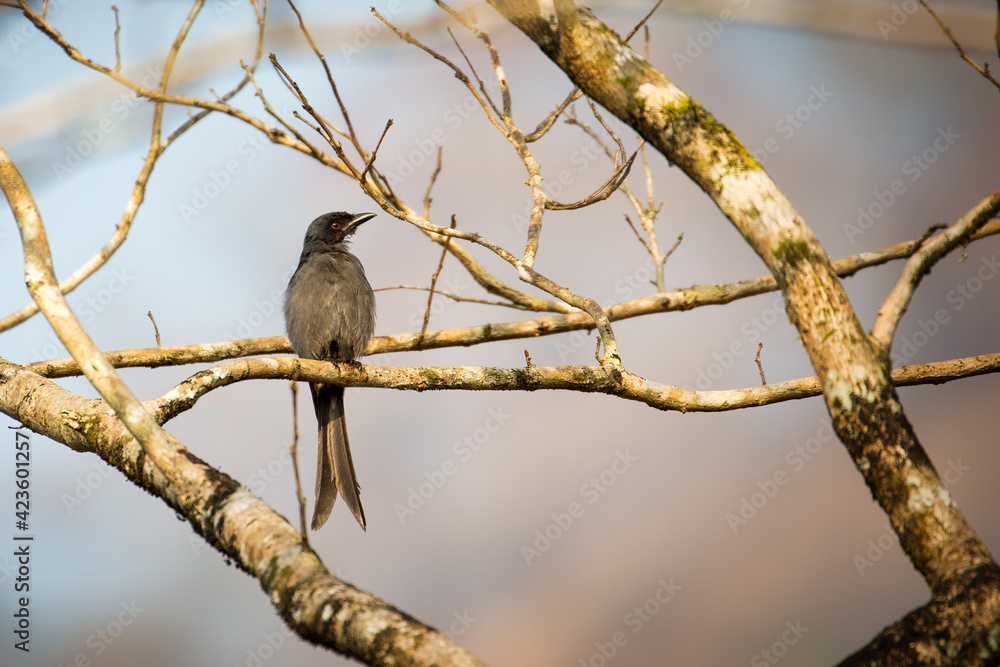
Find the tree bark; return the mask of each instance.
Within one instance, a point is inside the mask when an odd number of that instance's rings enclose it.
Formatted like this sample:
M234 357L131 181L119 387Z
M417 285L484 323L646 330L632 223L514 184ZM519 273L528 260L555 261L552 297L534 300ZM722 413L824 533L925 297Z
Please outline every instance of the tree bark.
M821 244L785 196L732 131L644 59L589 10L570 0L489 0L494 7L526 35L589 96L635 130L706 192L766 264L782 291L787 312L819 378L834 427L875 498L888 516L904 551L932 589L932 601L885 630L846 663L994 665L1000 656L1000 569L945 488L904 413L891 380L888 350L865 333Z
M193 529L240 568L258 580L286 624L303 639L373 665L388 665L477 667L483 664L457 643L386 602L333 576L288 522L240 484L181 447L182 466L176 471L188 481L188 493L178 493L104 401L83 398L20 366L0 358L0 410L33 431L81 451L91 451L122 472L131 482L162 499L191 523Z

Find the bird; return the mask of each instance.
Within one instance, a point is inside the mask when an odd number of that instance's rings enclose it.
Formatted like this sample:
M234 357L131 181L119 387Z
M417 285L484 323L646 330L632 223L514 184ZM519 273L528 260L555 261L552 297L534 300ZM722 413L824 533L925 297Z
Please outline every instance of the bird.
M376 318L375 297L360 260L348 250L347 241L362 224L375 217L374 213L329 212L313 220L307 229L298 266L289 281L285 296L284 311L287 335L293 350L298 357L344 363L357 363L374 331ZM362 528L366 531L366 520L360 497L360 491L351 455L346 428L343 387L320 383L309 383L318 424L318 454L315 507L311 523L312 530L318 530L327 521L339 492Z

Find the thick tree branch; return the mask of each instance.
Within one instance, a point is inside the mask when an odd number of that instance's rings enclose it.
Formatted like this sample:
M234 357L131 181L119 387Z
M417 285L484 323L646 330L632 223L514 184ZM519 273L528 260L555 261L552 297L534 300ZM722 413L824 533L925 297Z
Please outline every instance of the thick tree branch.
M107 401L122 422L142 445L143 449L170 481L177 484L176 493L192 492L176 469L180 459L179 444L159 427L105 357L100 352L69 307L54 275L48 242L39 212L25 182L5 151L0 146L0 184L13 212L21 234L25 259L25 283L39 308L93 385Z
M81 451L93 451L138 486L159 497L184 516L205 540L256 579L289 627L304 639L372 665L444 666L478 666L482 664L453 641L382 600L360 590L332 575L314 552L305 546L294 526L232 478L207 464L179 444L178 472L188 483L187 492L179 495L103 401L80 397L25 369L0 358L0 409L33 431Z
M768 267L783 292L787 312L820 380L834 427L880 506L885 510L907 556L934 592L982 568L998 570L996 562L955 504L916 437L892 385L887 352L864 331L822 246L786 197L737 137L694 99L628 47L614 31L572 0L490 0L490 4L520 29L588 95L632 127L706 192ZM1000 587L985 593L992 604L962 607L951 610L968 628L985 630L999 623ZM983 641L984 633L973 631L963 636L974 643L947 647L949 652L978 656L979 664L992 664L1000 654L1000 644ZM928 637L913 637L914 646Z

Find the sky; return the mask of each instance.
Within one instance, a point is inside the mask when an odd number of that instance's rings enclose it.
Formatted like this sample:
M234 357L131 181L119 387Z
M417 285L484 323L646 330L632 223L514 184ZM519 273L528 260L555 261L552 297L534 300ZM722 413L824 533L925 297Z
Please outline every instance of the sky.
M331 571L454 637L487 663L496 665L835 664L929 596L838 439L821 398L717 414L670 414L609 396L567 392L408 392L353 388L346 393L350 436L369 527L363 533L341 502L312 543ZM932 225L952 223L998 186L998 92L947 45L917 48L904 39L931 20L920 12L901 13L883 40L746 23L740 13L752 5L735 0L725 10L701 15L662 9L651 19L650 61L727 125L752 150L835 259L919 237ZM230 565L160 501L134 487L100 459L32 435L32 652L19 653L8 630L0 640L0 665L336 665L350 662L290 635L257 583ZM159 161L127 242L67 300L102 350L155 346L151 311L165 346L284 334L281 303L309 221L328 210L379 211L352 182L231 118L211 116L175 143ZM361 139L371 148L391 117L377 162L409 205L420 209L439 145L444 164L433 189L432 220L482 234L519 255L530 198L522 163L446 67L395 38L360 6L334 10L305 0L298 6L315 31ZM67 276L105 244L119 221L148 144L151 106L69 60L13 10L0 8L0 141L25 175L46 224L57 276ZM757 385L756 345L771 383L813 374L777 293L728 304L619 322L614 328L626 369L651 380L700 390ZM165 427L197 455L240 481L287 518L297 516L290 459L291 405L287 381L251 381L216 390ZM1000 456L993 416L1000 382L995 375L899 391L908 417L950 491L990 550L1000 550L994 479ZM996 352L1000 319L1000 240L991 237L945 257L925 279L898 329L892 354L897 366ZM629 203L618 195L584 210L546 214L536 269L602 305L654 293L648 255L624 221ZM767 269L697 186L650 149L661 246L684 238L666 265L668 289L764 276ZM211 98L238 81L253 49L255 23L242 3L210 0L178 61L177 92ZM580 333L364 359L366 365L523 367L525 349L536 365L594 364L594 336ZM529 132L572 87L526 38L479 4L510 82L515 121ZM413 228L381 212L352 242L374 288L428 285L441 251ZM551 196L565 202L585 197L613 172L580 129L560 123L533 148ZM188 10L186 2L120 2L122 70L139 79L152 76ZM444 28L450 26L481 76L489 75L488 57L476 40L429 4L392 1L375 8L455 61L465 63ZM288 25L289 10L275 2L267 46L326 115L340 121L323 69ZM53 21L81 53L114 64L114 14L68 1L50 3ZM0 335L0 356L18 363L67 356L47 323L38 316ZM21 248L10 211L0 214L0 316L26 305ZM377 336L419 331L427 293L379 290ZM868 329L903 265L897 261L845 280L852 304ZM523 311L436 298L430 330L524 319ZM122 376L142 399L155 398L205 366L122 370ZM447 260L438 285L465 298L488 298L456 261ZM264 57L258 80L274 107L289 115L295 107ZM624 34L649 8L597 5L596 15ZM14 432L4 429L0 495L12 507ZM15 609L10 555L0 558L0 612L8 619ZM480 248L469 250L515 287L517 274ZM303 450L311 452L314 421L307 406L300 409ZM233 103L262 118L260 101L246 90ZM78 377L58 384L87 397L97 393ZM638 140L603 114L631 151ZM164 123L176 128L187 112L171 108ZM585 104L575 104L578 118L597 127ZM636 168L628 181L641 194L646 182ZM889 22L897 5L872 2ZM972 51L974 59L995 62L996 52ZM306 455L302 476L313 479L313 458Z

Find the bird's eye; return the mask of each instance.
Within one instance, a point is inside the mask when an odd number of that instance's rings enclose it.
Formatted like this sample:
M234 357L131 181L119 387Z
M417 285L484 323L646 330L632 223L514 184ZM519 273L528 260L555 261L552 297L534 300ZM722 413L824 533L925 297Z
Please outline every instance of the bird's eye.
M340 223L338 222L334 222L332 223L331 224L331 229L336 230L340 228Z

